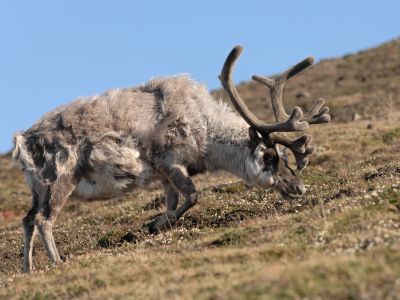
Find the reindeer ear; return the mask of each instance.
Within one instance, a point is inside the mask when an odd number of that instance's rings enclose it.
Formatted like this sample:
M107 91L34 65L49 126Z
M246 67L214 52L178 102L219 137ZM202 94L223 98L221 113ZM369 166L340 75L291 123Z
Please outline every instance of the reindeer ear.
M252 151L254 151L258 145L260 143L261 139L259 136L257 132L254 128L250 127L249 128L249 146Z
M285 147L278 144L276 144L275 147L277 151L278 155L285 163L287 166L289 163L288 152L288 148Z

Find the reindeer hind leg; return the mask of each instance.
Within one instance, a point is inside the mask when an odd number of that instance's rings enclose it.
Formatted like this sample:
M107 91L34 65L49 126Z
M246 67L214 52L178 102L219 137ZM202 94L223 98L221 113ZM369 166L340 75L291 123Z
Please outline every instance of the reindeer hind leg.
M33 270L32 255L33 249L33 243L36 235L35 224L35 218L39 210L40 197L38 193L34 190L32 190L32 207L22 221L23 225L24 239L24 249L23 272L28 273Z
M63 206L75 187L71 176L61 175L57 179L53 184L49 186L43 205L43 209L37 216L35 222L48 254L50 261L55 264L60 263L61 259L54 240L52 229L56 219Z

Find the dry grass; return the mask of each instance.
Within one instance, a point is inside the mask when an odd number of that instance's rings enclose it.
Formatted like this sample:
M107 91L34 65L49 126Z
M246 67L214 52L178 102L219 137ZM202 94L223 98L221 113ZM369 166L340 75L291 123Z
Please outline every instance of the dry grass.
M400 156L398 152L400 145L400 134L395 122L379 121L373 129L366 129L366 123L360 122L352 125L332 124L314 133L320 149L307 170L301 176L310 187L307 196L297 202L283 202L275 194L246 186L229 175L223 173L197 177L196 182L201 192L201 202L179 222L176 229L154 236L149 236L142 226L149 219L164 209L160 190L142 191L118 199L88 203L73 199L67 204L57 223L55 234L58 245L66 261L62 266L54 267L49 265L42 245L37 241L34 259L37 270L32 276L21 275L22 232L19 219L29 202L29 197L19 178L1 189L2 198L1 210L14 211L7 218L3 217L0 234L1 295L5 297L44 299L63 298L145 298L149 299L166 298L240 299L277 298L391 298L395 299L400 291L400 195L399 184ZM6 170L9 158L2 158L2 164ZM326 136L336 137L327 141Z
M54 230L57 243L65 263L56 267L49 265L44 249L38 239L35 244L34 262L37 270L30 276L21 275L22 255L22 231L20 220L29 207L30 195L23 182L21 173L12 167L9 157L0 157L0 298L9 299L127 299L304 299L400 299L400 114L390 111L390 118L386 115L350 123L334 123L311 130L319 150L301 176L310 189L305 197L298 201L286 202L270 192L246 186L237 179L225 173L208 174L194 178L200 194L200 203L186 214L174 230L154 236L148 234L143 225L164 209L161 191L157 186L148 191L137 191L119 199L87 202L71 199L62 212ZM353 62L361 58L354 56L345 59ZM370 55L368 51L361 53L362 57ZM344 107L337 104L338 111Z

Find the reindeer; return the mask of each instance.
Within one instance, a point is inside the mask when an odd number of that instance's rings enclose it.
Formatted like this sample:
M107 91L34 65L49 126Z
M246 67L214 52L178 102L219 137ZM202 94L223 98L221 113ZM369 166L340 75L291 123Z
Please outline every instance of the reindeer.
M165 193L166 211L148 224L149 232L158 232L176 223L185 212L197 203L198 197L191 176L206 171L225 170L244 180L247 184L277 191L284 197L293 199L301 196L307 191L294 171L289 167L286 148L293 152L299 170L306 168L308 157L316 149L311 146L311 136L305 135L293 140L286 136L285 132L302 131L308 129L309 125L330 122L330 117L322 99L317 100L313 108L306 114L297 106L289 116L285 111L282 100L282 92L286 81L312 64L312 58L308 58L274 78L253 76L254 80L270 88L272 105L277 123L267 125L252 114L239 95L231 78L234 63L243 50L239 45L228 54L219 79L241 117L224 103L215 101L204 86L200 85L187 76L158 77L139 87L113 90L100 95L80 99L46 114L28 130L15 134L13 156L24 172L27 183L32 193L32 207L23 219L24 241L23 272L32 272L32 250L35 234L39 232L51 263L58 264L61 260L52 233L54 222L69 196L73 192L85 199L112 198L123 194L135 187L143 187L156 180L161 182ZM184 197L184 202L178 207L179 193Z

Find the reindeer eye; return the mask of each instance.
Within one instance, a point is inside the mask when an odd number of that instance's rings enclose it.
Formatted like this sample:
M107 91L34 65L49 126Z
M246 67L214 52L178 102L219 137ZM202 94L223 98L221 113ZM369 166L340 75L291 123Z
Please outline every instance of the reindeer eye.
M276 161L278 157L276 152L273 149L269 148L267 149L265 149L263 156L263 160L265 164L270 164L275 161Z
M263 157L263 161L266 163L270 162L272 161L274 157L268 153L265 153Z

